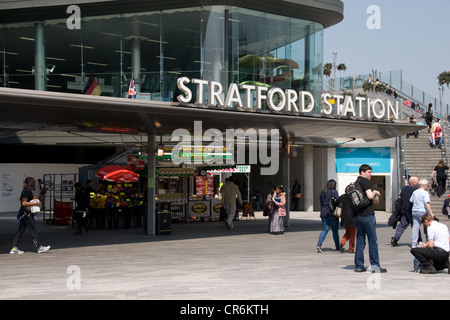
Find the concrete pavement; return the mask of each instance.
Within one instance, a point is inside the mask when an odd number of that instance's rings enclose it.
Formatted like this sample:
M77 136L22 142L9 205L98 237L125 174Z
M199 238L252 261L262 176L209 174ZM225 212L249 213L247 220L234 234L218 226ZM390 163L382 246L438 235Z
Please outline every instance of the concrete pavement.
M15 217L16 213L0 213L0 299L60 299L65 300L108 299L134 300L138 299L179 300L277 300L356 299L369 300L424 299L450 299L450 278L446 270L433 275L424 275L412 272L414 259L410 253L411 228L407 229L395 248L390 245L390 239L395 230L387 226L388 213L377 213L377 231L381 265L389 271L385 274L355 273L353 269L354 254L335 252L330 231L323 245L324 253L316 253L316 244L321 228L319 213L291 212L291 225L284 235L272 235L267 232L267 219L258 211L256 220L236 221L234 230L227 230L222 222L196 222L172 224L172 234L163 236L146 236L142 229L92 230L81 235L74 235L72 230L66 226L48 225L38 219L37 228L41 243L53 246L48 253L36 254L28 230L24 235L19 248L26 252L21 255L10 255L9 252L18 223ZM367 245L364 260L369 263ZM448 219L440 219L449 226ZM342 238L344 231L341 227L339 231Z

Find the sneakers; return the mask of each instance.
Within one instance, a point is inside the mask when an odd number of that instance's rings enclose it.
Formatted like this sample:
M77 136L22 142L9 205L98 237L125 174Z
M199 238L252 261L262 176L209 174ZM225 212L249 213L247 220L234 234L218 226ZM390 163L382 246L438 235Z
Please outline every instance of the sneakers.
M42 253L48 251L50 248L50 246L40 246L38 249L37 253Z
M317 247L317 253L323 253L322 249L320 245L317 245L316 249Z
M398 247L399 246L398 241L393 238L391 240L391 245L394 247Z
M22 254L25 252L20 250L16 247L14 248L12 248L10 252L10 254Z

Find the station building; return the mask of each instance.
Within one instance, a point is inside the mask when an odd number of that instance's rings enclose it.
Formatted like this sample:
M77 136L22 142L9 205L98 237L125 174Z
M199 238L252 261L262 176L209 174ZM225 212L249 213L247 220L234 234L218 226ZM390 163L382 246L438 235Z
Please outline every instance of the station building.
M388 102L357 99L347 100L342 96L347 112L344 117L330 101L341 98L324 93L322 83L324 30L343 20L343 3L338 0L243 1L149 0L62 1L24 0L0 4L0 110L0 140L4 153L2 174L7 176L15 169L15 190L19 189L22 178L14 163L69 163L83 165L101 162L119 152L145 154L150 214L160 191L156 173L160 166L171 166L156 156L157 145L164 145L167 154L178 144L172 139L176 130L184 130L193 148L200 142L202 152L220 133L223 158L215 163L191 158L192 163L180 162L174 167L213 170L237 169L229 164L251 165L242 182L247 198L256 190L267 194L270 185L284 184L287 193L293 181L298 180L302 187L301 211L319 210L318 195L328 179L337 179L340 189L357 176L358 163L373 163L376 183L386 194L381 210L391 210L392 194L397 192L401 180L397 170L399 159L395 137L412 131L410 125L400 121L398 106ZM245 140L234 139L230 145L225 144L227 130L246 134ZM244 160L235 158L238 152L229 154L226 149L245 150ZM262 158L261 148L273 145L277 147ZM133 82L137 99L128 99L129 89ZM154 233L154 219L150 218L148 233ZM11 193L3 192L2 196L12 204ZM275 171L262 172L276 163ZM256 162L249 161L256 150ZM245 149L238 149L238 144L245 144ZM258 145L252 150L252 141ZM0 210L13 211L8 207Z

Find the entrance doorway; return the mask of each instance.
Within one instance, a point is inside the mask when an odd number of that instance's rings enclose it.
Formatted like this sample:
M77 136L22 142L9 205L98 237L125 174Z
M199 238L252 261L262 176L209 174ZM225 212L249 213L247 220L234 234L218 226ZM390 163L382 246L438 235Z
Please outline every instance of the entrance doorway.
M380 193L380 199L379 203L375 204L374 205L374 210L379 211L386 211L386 177L384 176L372 176L371 180L372 186L372 190L378 190Z

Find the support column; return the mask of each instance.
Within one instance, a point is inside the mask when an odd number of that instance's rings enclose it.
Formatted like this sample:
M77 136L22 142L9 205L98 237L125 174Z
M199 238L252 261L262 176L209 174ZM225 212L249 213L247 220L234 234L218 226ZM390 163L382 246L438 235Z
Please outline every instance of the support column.
M290 160L289 155L285 155L283 151L283 154L281 158L282 178L283 188L284 186L284 191L286 195L286 208L285 206L286 211L285 226L288 227L290 226L290 213L291 201L292 195L291 197L290 178Z
M156 177L156 168L155 149L156 133L152 132L148 134L148 179L147 183L148 187L147 192L147 235L156 235L156 217L155 212L156 204L155 199Z
M303 172L304 178L303 194L304 196L304 207L305 211L310 212L314 211L314 200L313 195L314 197L313 170L314 159L313 154L313 145L305 145L304 148L304 174Z
M137 38L133 38L132 41L132 70L135 82L135 88L138 95L141 91L141 89L142 81L140 76L141 68L141 40Z
M311 26L307 24L306 28L305 45L305 59L304 64L305 76L307 75L309 76L305 79L304 86L304 90L308 91L309 87L309 82L311 79L310 71L311 65Z
M35 90L46 91L46 71L45 38L45 27L43 23L44 22L40 22L35 24L35 61L34 65L35 85Z

